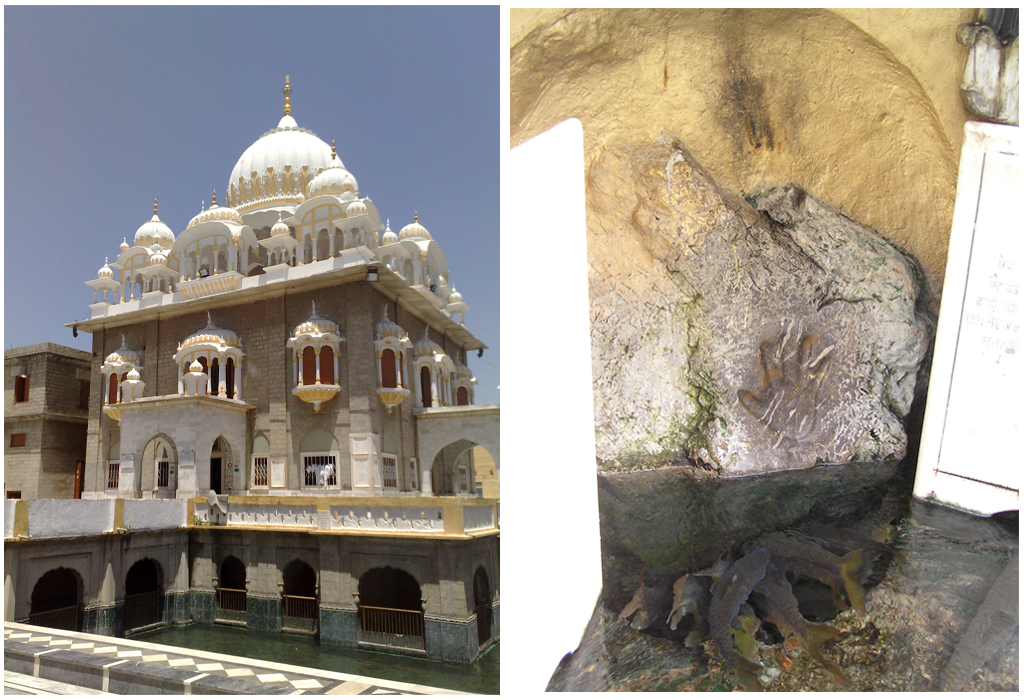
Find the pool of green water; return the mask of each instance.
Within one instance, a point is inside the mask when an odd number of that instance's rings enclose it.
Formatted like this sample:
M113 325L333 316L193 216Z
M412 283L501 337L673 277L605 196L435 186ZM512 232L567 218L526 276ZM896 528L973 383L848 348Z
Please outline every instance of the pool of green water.
M168 627L140 634L132 637L153 643L181 647L293 665L391 680L479 694L499 694L500 647L498 643L493 644L469 667L397 655L320 645L313 639L296 636L257 632L228 626L195 624L179 627Z

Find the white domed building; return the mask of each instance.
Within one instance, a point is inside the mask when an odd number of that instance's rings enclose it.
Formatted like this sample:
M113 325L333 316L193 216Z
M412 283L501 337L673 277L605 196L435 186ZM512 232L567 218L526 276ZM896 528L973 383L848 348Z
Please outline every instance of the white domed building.
M196 523L301 527L338 535L354 534L418 539L455 537L472 551L477 538L497 534L497 504L478 497L471 448L482 445L499 463L498 406L476 406L467 356L486 347L465 325L466 301L449 285L450 271L440 245L414 211L410 223L393 232L342 161L337 148L301 126L291 114L290 87L286 79L284 117L243 152L230 171L226 187L186 223L162 222L154 200L153 215L133 233L113 232L103 246L119 246L118 252L98 250L91 318L73 325L93 335L93 399L90 410L84 498L186 499ZM441 623L440 602L424 589L424 598ZM337 610L349 613L353 593ZM440 648L426 650L440 659Z

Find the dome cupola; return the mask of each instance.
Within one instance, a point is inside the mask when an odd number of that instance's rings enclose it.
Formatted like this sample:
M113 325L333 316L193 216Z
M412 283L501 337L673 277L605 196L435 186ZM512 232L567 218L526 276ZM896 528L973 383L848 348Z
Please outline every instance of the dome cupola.
M109 265L109 259L105 257L105 262L103 267L99 269L98 274L98 278L105 279L113 279L113 272Z
M399 242L398 236L390 228L390 224L389 219L387 223L386 229L381 238L381 245L387 245Z
M291 115L290 94L291 89L286 75L284 115L275 129L264 134L243 153L232 170L228 185L227 203L243 213L281 204L297 204L302 202L310 181L321 171L331 167L332 156L330 147L312 132L300 127Z
M271 237L290 235L290 230L287 224L283 223L283 214L280 213L278 222L272 227L270 233Z
M191 228L196 225L210 221L226 221L242 226L243 224L241 217L237 210L231 207L222 207L218 205L216 198L216 191L214 190L212 200L211 207L201 212L190 220L186 230Z
M157 201L154 199L154 213L151 220L143 224L137 231L135 235L134 242L134 246L150 246L156 244L169 248L172 246L175 238L173 233L169 227L160 220L157 214Z
M402 228L399 234L400 239L404 240L412 238L418 238L432 240L428 231L423 225L419 223L417 211L414 215L414 222Z
M358 184L350 172L345 169L341 161L337 156L334 143L332 140L331 151L331 160L329 165L312 180L308 188L308 197L310 198L322 195L336 195L343 199L350 200L358 197Z

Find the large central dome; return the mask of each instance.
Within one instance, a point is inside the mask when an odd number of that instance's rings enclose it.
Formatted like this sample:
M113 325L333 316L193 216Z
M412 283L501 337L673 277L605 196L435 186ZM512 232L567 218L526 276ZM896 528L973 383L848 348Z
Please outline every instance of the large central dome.
M332 156L331 147L310 131L299 127L290 113L289 87L286 80L285 114L275 129L264 134L243 153L232 170L227 190L227 204L242 213L280 204L297 204L303 201L307 184L319 173L330 165Z

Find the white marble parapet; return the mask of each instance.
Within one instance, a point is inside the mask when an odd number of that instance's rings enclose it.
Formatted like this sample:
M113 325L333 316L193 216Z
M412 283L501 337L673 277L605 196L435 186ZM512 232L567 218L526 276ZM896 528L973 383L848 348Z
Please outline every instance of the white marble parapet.
M495 508L491 505L485 506L463 506L463 527L466 532L487 529L495 527Z
M124 501L124 514L123 518L124 529L132 531L174 529L184 527L186 523L187 502L182 500L128 499Z

